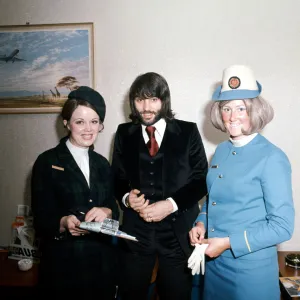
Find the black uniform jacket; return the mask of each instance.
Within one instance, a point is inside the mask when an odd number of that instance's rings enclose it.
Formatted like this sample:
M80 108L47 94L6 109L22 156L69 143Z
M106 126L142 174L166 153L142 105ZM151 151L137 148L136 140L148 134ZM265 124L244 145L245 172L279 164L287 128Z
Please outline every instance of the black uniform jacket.
M116 201L114 200L111 168L106 158L89 149L90 183L90 187L81 171L65 143L67 139L63 138L58 146L43 153L39 156L34 164L32 174L32 205L36 230L41 236L52 238L59 234L60 219L64 216L72 214L71 211L78 210L85 212L94 207L107 207L112 209L114 218L118 218L118 213Z
M162 175L163 181L163 191L164 199L172 196L178 207L178 211L172 214L168 218L173 224L173 228L182 248L188 256L191 252L188 234L199 212L199 208L198 201L207 194L206 181L206 177L208 165L204 147L199 132L195 123L178 120L174 120L167 121L167 124L162 143L164 143L164 154ZM115 186L115 194L124 212L124 231L130 233L131 228L134 227L134 222L125 222L128 217L137 221L142 219L134 216L135 212L131 209L125 207L122 203L122 197L132 189L139 189L140 185L139 153L139 144L142 137L141 128L141 124L125 123L119 126L116 133L112 165L114 174Z
M32 179L32 207L36 232L42 242L42 255L41 264L44 268L44 273L52 279L48 282L55 285L74 285L78 284L83 285L99 284L100 272L107 272L111 267L109 260L111 237L100 233L93 233L77 237L67 233L63 235L59 234L60 219L77 211L86 212L94 207L109 207L113 213L113 218L118 219L118 206L113 194L113 184L111 168L107 159L89 149L90 183L90 187L65 143L68 138L63 138L58 146L39 155L33 166ZM85 274L85 283L81 274Z

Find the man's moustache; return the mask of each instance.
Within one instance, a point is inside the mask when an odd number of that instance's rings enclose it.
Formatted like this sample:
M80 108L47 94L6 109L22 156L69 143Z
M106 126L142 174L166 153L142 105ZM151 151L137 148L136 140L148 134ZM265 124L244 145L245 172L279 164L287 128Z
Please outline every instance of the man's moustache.
M142 114L140 115L145 114L151 114L149 113L156 115L157 113L153 111L143 111L138 113Z

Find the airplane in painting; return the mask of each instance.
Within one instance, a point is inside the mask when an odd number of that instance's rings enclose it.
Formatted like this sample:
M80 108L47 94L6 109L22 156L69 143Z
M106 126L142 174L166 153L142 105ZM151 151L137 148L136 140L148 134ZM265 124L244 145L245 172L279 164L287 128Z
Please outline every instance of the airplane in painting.
M24 59L18 58L17 55L19 52L18 48L17 50L16 48L10 55L6 56L7 55L1 56L0 57L0 61L5 61L7 63L9 61L11 61L13 63L16 61L27 61Z

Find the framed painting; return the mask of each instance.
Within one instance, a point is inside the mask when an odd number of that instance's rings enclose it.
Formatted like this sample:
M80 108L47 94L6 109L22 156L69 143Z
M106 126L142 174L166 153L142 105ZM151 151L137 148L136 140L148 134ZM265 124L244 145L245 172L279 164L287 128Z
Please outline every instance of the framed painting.
M68 94L79 86L85 85L94 88L94 56L93 23L75 23L70 24L29 25L13 26L0 26L0 113L51 113L60 112Z

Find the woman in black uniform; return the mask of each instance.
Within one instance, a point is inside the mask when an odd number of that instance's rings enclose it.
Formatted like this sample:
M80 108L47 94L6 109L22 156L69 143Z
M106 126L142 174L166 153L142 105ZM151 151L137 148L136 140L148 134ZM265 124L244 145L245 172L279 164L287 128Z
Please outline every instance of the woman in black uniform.
M70 133L54 148L46 151L39 155L33 166L32 181L32 208L36 233L41 239L40 286L44 292L58 295L63 292L70 296L96 296L100 299L114 299L116 282L114 278L118 272L115 267L116 259L115 250L110 236L99 233L91 233L77 228L81 221L102 221L105 217L118 219L118 208L113 193L111 168L106 158L93 151L93 145L98 135L103 129L103 123L106 109L104 100L100 94L91 88L83 86L71 92L68 96L61 113L64 125Z

